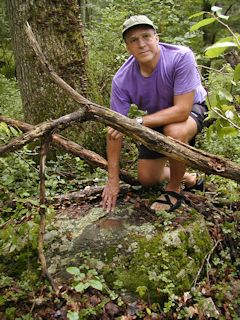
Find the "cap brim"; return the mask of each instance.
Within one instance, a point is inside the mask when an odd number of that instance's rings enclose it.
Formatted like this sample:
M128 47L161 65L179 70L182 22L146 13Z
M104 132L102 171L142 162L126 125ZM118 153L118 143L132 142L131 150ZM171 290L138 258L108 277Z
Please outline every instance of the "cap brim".
M133 24L127 28L122 31L122 35L124 38L125 33L134 27L139 26L147 26L155 30L156 30L155 26L147 23L135 23Z

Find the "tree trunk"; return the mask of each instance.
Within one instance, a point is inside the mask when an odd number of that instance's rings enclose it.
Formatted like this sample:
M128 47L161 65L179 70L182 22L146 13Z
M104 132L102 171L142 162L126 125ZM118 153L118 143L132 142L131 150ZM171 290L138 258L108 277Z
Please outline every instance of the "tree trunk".
M24 111L24 117L27 122L34 124L41 122L47 119L59 117L63 114L73 111L78 107L53 84L42 70L35 56L30 48L24 29L24 24L29 20L39 43L47 54L51 63L61 76L64 79L83 94L87 96L87 87L86 56L87 52L82 33L82 26L79 17L79 8L75 1L53 1L41 0L35 1L7 0L10 20L14 52L16 63L16 72L22 96Z
M41 67L29 44L24 28L26 21L30 22L39 43L41 45L55 69L62 78L74 88L86 97L91 97L95 101L99 99L91 93L96 91L87 67L87 48L84 40L82 23L79 18L80 14L80 8L76 0L64 0L60 1L48 0L39 0L35 1L27 0L7 0L8 9L10 21L13 46L16 63L16 73L21 93L23 103L24 115L26 122L33 124L40 123L48 119L57 118L67 113L72 112L78 108L77 104L63 93L61 89L54 84L48 77ZM87 131L93 130L92 125L87 129L85 123L84 130L77 129L77 132L71 134L67 133L67 136L73 138L79 142L83 142L88 135ZM94 124L96 132L100 124ZM84 136L79 139L79 132Z

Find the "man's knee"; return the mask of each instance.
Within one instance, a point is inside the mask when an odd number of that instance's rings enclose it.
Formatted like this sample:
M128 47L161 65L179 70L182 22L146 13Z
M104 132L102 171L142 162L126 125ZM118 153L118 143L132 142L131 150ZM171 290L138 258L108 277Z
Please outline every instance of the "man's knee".
M186 128L183 128L177 125L168 125L164 127L163 130L164 135L168 136L176 140L186 143L188 142L188 133Z
M166 161L167 161L166 157L161 157L163 158L155 159L139 159L138 164L138 179L141 184L146 187L148 187L152 186L156 184L161 180L165 180L165 169Z
M157 183L158 182L156 178L153 178L149 176L143 174L139 174L138 172L138 180L141 184L142 185L145 187L150 187Z
M197 134L198 130L196 121L193 118L189 117L186 121L177 123L174 123L164 126L163 131L164 135L169 136L175 139L176 140L186 143L187 143Z
M178 130L175 126L169 125L170 126L166 126L163 128L163 132L165 136L170 137L176 140L182 141L185 140L184 135L184 134L183 130Z
M157 184L158 183L165 178L163 175L159 174L151 175L153 174L139 173L138 171L138 181L145 187L150 187Z

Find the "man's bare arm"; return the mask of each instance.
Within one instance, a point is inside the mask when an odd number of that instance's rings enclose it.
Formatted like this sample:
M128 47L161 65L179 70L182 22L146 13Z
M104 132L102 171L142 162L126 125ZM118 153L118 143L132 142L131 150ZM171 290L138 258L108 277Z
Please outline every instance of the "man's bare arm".
M192 92L180 95L174 97L173 106L170 107L149 115L144 116L143 119L143 125L147 127L152 128L160 126L164 126L168 124L186 121L192 109L192 107L194 99L194 91L192 91Z
M122 143L122 134L116 130L110 128L108 129L107 144L108 167L108 181L106 185L102 194L102 206L107 212L111 212L115 208L118 195L119 191L119 185L120 155Z

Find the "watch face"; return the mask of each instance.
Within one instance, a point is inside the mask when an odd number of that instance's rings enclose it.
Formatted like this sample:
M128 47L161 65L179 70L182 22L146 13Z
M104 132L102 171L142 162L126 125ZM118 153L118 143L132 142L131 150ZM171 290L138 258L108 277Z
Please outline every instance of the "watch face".
M137 123L142 124L143 122L143 118L141 117L137 117L136 119Z

